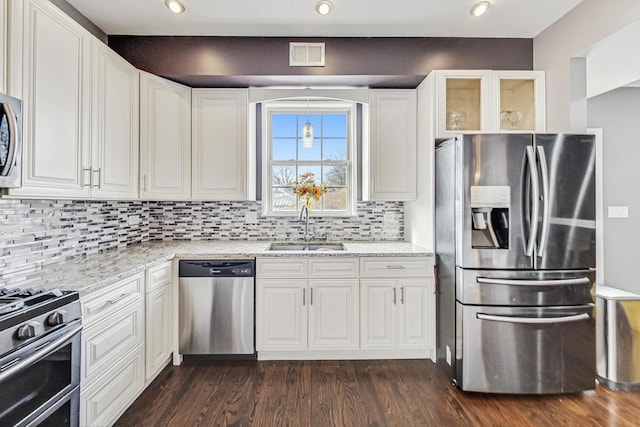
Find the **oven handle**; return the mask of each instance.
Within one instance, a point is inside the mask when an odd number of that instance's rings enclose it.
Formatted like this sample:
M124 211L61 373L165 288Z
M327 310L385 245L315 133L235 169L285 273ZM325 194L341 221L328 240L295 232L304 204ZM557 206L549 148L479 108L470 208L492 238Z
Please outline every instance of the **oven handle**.
M589 278L585 277L565 279L536 280L518 279L507 279L491 278L477 277L475 282L483 284L507 285L524 286L558 286L581 285L589 284L590 282Z
M0 383L2 382L12 375L26 368L38 360L56 351L64 345L68 340L81 331L83 325L80 322L68 332L63 335L44 347L36 351L4 371L0 373Z
M514 317L516 316L503 316L489 315L481 313L477 313L477 319L483 320L512 323L529 324L545 324L562 323L578 321L587 319L590 317L588 313L584 313L576 315L566 316L562 317L542 318Z

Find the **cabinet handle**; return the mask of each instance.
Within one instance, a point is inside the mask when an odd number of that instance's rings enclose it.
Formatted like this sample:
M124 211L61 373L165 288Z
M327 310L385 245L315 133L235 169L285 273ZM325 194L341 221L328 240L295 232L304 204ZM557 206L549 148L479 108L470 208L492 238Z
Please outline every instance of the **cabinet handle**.
M310 291L310 304L312 307L313 303L313 289L311 286Z
M96 168L98 169L93 170L93 174L97 173L97 185L93 185L93 187L101 188L101 168Z
M147 175L145 175L147 174L143 175L143 191L146 192L148 191L147 182Z
M91 168L83 168L83 174L82 179L83 183L83 187L91 187L91 180L92 176L91 172ZM87 176L87 171L88 173L88 179L86 178Z
M401 304L405 305L404 304L404 287L402 287L400 288L401 292L401 300L400 298Z
M394 286L393 291L393 304L396 305L396 289Z
M302 298L303 306L307 305L306 304L306 289L304 288L302 289L303 293Z
M97 311L100 311L110 306L115 304L131 295L132 294L125 293L123 294L122 294L118 297L112 300L111 299L105 302L105 304Z
M389 269L405 269L405 266L401 265L387 265L386 268Z

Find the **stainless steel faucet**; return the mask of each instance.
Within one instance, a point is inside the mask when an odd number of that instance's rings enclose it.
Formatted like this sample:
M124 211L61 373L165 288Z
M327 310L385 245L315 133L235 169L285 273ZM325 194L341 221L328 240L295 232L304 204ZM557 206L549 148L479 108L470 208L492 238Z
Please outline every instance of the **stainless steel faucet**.
M300 212L298 220L302 221L304 215L305 219L305 223L304 234L303 240L304 238L304 242L308 242L310 239L308 232L309 218L309 212L307 207L304 203Z

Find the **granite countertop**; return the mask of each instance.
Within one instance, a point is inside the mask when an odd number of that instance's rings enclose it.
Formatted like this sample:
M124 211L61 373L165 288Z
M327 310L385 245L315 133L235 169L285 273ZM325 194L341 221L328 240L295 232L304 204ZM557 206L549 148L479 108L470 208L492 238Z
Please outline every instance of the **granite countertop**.
M60 264L48 265L39 270L25 273L25 280L18 286L23 287L35 287L56 288L79 291L81 296L85 296L144 270L175 258L186 259L202 258L207 259L223 258L286 257L310 256L319 257L368 256L429 256L433 254L423 248L404 242L343 242L345 251L266 251L272 242L264 241L167 241L163 242L151 242L133 245L127 247L89 255Z

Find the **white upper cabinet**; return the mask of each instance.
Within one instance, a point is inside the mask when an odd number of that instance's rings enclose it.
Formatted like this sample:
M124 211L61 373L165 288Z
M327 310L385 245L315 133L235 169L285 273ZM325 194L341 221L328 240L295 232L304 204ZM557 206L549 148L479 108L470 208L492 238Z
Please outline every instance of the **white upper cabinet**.
M90 193L90 174L85 169L89 167L90 157L89 139L90 117L90 79L91 41L85 30L46 0L31 0L11 3L22 8L23 21L11 26L11 41L22 46L13 46L12 51L23 51L24 60L21 74L23 106L23 188L13 189L9 193L23 196L39 195L50 197L88 197Z
M370 90L370 128L368 156L366 149L363 159L364 168L363 185L364 198L373 201L404 201L416 199L416 94L415 90Z
M544 71L535 71L447 70L449 71L434 71L436 81L435 85L436 137L447 137L460 133L491 132L544 132L545 126Z
M248 91L244 89L192 89L192 198L200 200L246 200L248 196L247 174L248 170L248 140L247 135L248 113Z
M191 88L145 72L140 72L140 154L141 198L156 200L185 200L190 198L191 192Z
M8 47L7 43L8 39L8 24L9 20L8 7L8 0L0 0L0 93L7 93L7 67Z
M139 106L139 72L131 65L98 40L94 40L93 53L92 130L92 149L91 176L92 196L100 198L133 199L138 198Z
M23 2L12 2L11 43L10 50L13 59L10 74L12 93L23 98L23 187L9 190L11 195L33 197L133 199L138 198L139 104L139 82L138 71L47 0L28 0ZM17 65L21 61L21 72Z

